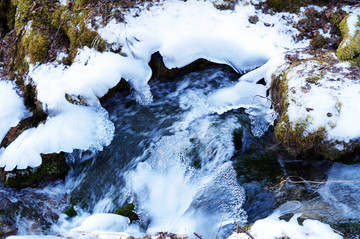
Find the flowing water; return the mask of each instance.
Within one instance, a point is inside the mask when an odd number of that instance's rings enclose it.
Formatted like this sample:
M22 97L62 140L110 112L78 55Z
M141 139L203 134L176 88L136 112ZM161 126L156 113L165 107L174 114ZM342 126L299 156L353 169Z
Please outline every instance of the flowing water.
M360 188L355 182L349 182L345 185L337 183L317 184L306 183L296 184L289 183L279 184L285 177L294 176L294 180L307 180L320 181L345 179L351 181L358 181L358 166L351 166L323 161L296 161L280 149L273 139L273 133L271 127L262 137L255 137L252 131L251 120L243 109L233 110L219 115L208 109L207 97L216 90L234 84L239 76L228 67L219 65L213 65L207 69L197 72L190 73L169 81L157 79L150 83L154 99L151 105L145 106L137 104L132 94L120 93L103 104L116 128L115 136L111 144L101 152L75 152L67 157L72 169L65 183L59 182L37 188L28 188L21 191L0 187L1 203L4 209L3 213L9 220L7 227L16 225L18 234L60 234L80 223L82 217L98 212L114 212L117 208L132 202L140 219L135 223L141 232L150 234L162 231L187 233L191 236L196 232L206 238L225 238L235 227L234 221L240 224L252 223L271 214L275 209L288 202L292 202L291 207L283 210L285 215L300 210L305 218L319 219L341 228L347 228L352 234L356 234L357 221L360 217L360 209L357 203L360 197ZM70 219L62 214L69 205L67 197L80 216Z

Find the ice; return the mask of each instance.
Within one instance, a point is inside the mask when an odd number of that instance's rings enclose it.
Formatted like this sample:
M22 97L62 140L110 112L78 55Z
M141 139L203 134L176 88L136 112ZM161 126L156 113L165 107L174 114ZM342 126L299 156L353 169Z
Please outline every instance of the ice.
M53 117L49 117L45 123L40 125L36 128L32 128L25 131L0 154L0 166L5 168L5 170L10 171L16 167L19 169L26 169L28 166L33 167L38 167L41 163L40 153L46 154L64 152L72 152L74 148L85 150L92 148L101 150L103 146L108 145L113 137L114 127L112 123L103 115L96 112L100 111L95 107L89 107L73 105L68 103L67 110ZM108 127L100 129L99 121L104 122L102 127Z
M360 205L358 204L360 192L360 184L359 186L360 179L359 172L360 168L360 164L350 165L346 165L339 163L335 163L329 171L328 174L327 183L319 191L320 194L324 201L332 207L337 210L339 210L334 213L333 220L338 221L352 219L360 219Z
M29 76L35 82L38 92L38 99L45 104L46 109L50 111L58 111L66 103L65 94L72 95L81 96L87 105L98 105L98 98L103 96L112 88L116 86L122 77L129 80L136 91L143 92L148 91L147 82L151 75L151 68L144 62L139 60L126 58L118 54L107 52L101 53L95 50L86 47L78 51L78 53L73 64L69 67L59 64L55 64L49 63L38 66L30 65Z
M29 114L24 105L23 99L16 93L15 86L12 82L0 81L0 142L2 141L8 132L11 128L16 126L22 119L26 118Z

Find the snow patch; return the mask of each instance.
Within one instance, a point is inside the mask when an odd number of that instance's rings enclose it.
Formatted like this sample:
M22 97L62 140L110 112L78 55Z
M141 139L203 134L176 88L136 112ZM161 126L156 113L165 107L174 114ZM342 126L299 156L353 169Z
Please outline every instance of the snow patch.
M319 238L336 239L340 239L343 237L334 232L329 225L328 225L316 220L306 219L303 223L303 225L299 225L298 218L302 215L299 213L293 216L289 221L281 220L273 215L268 217L264 219L259 220L254 223L250 230L251 235L255 238L264 239L268 239L281 238L288 237L294 239L312 239ZM244 233L234 233L227 239L246 239L250 237Z

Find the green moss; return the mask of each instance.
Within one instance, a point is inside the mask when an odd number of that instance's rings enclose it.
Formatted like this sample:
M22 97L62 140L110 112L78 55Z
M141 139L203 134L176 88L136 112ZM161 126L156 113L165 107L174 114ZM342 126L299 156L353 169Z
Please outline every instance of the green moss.
M331 142L327 140L325 127L321 127L314 131L309 132L308 128L311 123L312 119L309 117L302 119L296 122L290 122L287 111L290 100L288 90L288 81L287 76L293 67L306 61L297 61L288 66L283 72L273 76L273 79L271 87L271 92L274 109L278 112L280 116L277 120L275 127L275 137L285 148L289 152L295 156L303 158L311 155L312 157L321 156L331 159L335 159L346 152L347 150L339 151L334 146L339 142ZM308 78L306 81L310 83L316 84L321 77L321 76L316 75ZM350 145L344 145L346 149L350 149L348 151L352 148ZM337 104L338 111L341 111L341 104ZM319 59L320 64L324 62ZM313 58L308 60L314 60Z
M327 44L327 40L320 34L318 34L318 35L312 38L310 43L312 48L315 49L316 49L325 48L323 47Z
M24 170L14 170L10 172L1 171L0 173L6 185L17 188L22 188L27 187L36 183L44 181L64 177L67 173L70 167L66 164L64 152L59 154L52 154L42 155L42 163L39 167L35 168L28 168Z
M130 223L131 222L135 221L139 219L138 215L134 212L135 207L136 206L132 203L125 205L117 209L114 213L115 214L116 214L127 217L130 219Z
M306 78L306 82L310 83L314 83L313 84L318 82L320 78L320 76L316 75L317 76L312 76L308 78Z
M338 48L336 52L337 56L342 60L353 60L359 57L360 51L360 31L358 30L353 37L350 37L347 22L349 15L342 20L340 24L340 28L343 39Z
M22 40L21 44L26 55L29 56L30 62L30 63L43 62L47 57L48 52L50 44L49 40L47 36L40 32L31 31L30 34L27 35L22 38Z
M218 3L213 3L216 8L220 10L234 10L235 6L238 2L240 0L223 0L223 3L217 4Z
M71 207L67 209L64 213L68 216L70 217L74 217L77 216L77 212L75 211L74 206L71 206Z
M311 154L315 149L318 150L320 145L323 145L326 132L324 127L322 127L313 132L307 132L307 128L310 122L310 119L306 119L296 122L295 125L289 121L289 118L287 114L283 114L280 121L275 127L275 136L289 152L296 156L303 155Z
M76 105L80 105L87 106L87 104L85 103L83 98L79 95L75 96L76 95L70 95L66 93L65 96L66 100L71 103Z

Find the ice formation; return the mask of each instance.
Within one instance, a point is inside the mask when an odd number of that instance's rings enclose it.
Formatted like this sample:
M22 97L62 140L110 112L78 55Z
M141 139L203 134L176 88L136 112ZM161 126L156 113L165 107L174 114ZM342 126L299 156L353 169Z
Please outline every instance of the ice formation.
M28 111L27 111L23 101L16 92L15 87L12 82L0 81L0 142L2 141L7 133L10 129L10 128L15 126L23 119L29 115Z

